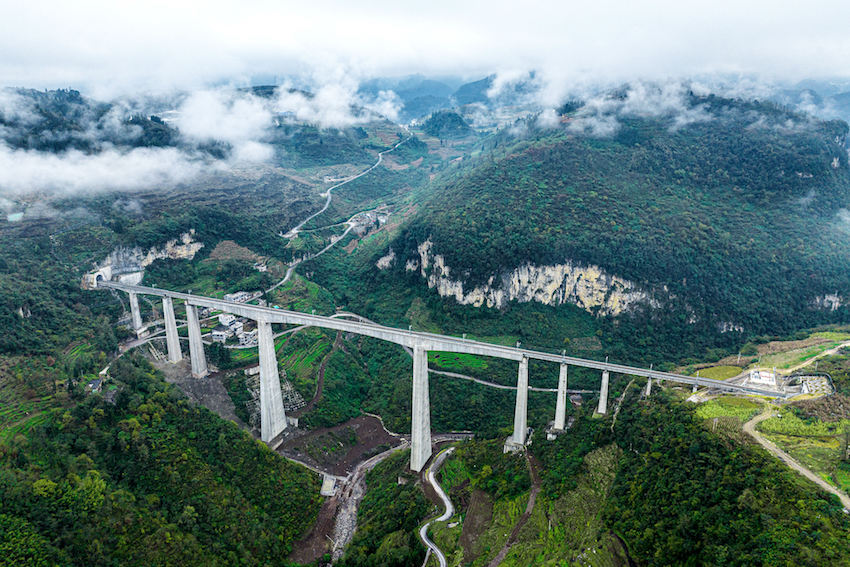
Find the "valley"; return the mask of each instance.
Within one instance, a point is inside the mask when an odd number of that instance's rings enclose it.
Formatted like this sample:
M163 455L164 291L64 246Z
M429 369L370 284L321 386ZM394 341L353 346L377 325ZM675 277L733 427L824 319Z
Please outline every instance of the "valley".
M850 188L840 123L814 122L789 134L782 124L800 117L769 104L686 96L687 105L718 113L716 121L669 129L664 117L627 117L613 138L584 137L569 129L583 111L565 110L556 128L543 128L527 118L525 136L461 125L453 119L402 128L382 119L335 131L288 125L275 132L279 163L253 172L212 174L174 190L99 194L50 201L58 215L33 219L36 201L19 200L24 216L0 221L0 315L8 331L0 336L0 496L0 521L13 527L15 547L36 540L47 563L137 561L142 541L149 564L454 565L682 565L696 555L706 564L772 564L777 557L802 565L846 562L847 419L848 334L845 303L817 300L846 294L846 248L839 213ZM794 171L811 172L777 188L779 162ZM810 483L779 460L786 453L809 471ZM812 206L787 207L812 191L823 197ZM805 238L801 226L817 226L822 238ZM748 282L752 273L766 274L757 292ZM765 396L778 400L764 415Z

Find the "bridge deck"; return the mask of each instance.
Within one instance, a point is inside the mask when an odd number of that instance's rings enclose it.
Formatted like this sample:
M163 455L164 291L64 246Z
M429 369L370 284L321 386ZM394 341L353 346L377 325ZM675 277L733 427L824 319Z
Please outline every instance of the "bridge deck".
M785 397L781 392L725 382L708 378L695 377L619 364L567 356L522 348L512 347L430 333L406 330L360 321L352 321L236 302L143 286L101 281L99 287L110 288L133 293L181 299L190 304L219 310L255 320L291 325L307 325L365 335L412 348L420 344L425 350L451 352L486 356L519 361L524 357L532 359L624 374L743 393L773 397Z

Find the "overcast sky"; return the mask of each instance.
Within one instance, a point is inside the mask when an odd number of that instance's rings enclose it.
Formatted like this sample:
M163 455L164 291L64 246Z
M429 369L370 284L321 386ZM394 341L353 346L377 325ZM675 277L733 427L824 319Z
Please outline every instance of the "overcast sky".
M793 80L809 77L850 77L850 2L843 0L780 1L772 0L692 2L684 1L504 1L464 2L459 0L418 2L390 1L197 1L2 0L0 27L0 84L9 86L60 87L69 85L106 96L131 91L197 87L220 81L239 83L256 74L326 76L342 73L352 76L453 73L475 78L494 71L509 73L536 67L556 82L675 78L715 72L757 74L768 79Z

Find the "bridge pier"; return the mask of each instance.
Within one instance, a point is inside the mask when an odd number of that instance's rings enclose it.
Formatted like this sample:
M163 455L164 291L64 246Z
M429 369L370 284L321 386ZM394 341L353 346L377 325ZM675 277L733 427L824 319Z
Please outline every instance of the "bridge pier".
M647 380L645 395L648 399L651 393L652 379L651 377L648 377Z
M165 296L163 299L163 310L166 334L166 339L169 363L177 363L182 359L182 355L176 323L172 297Z
M608 370L604 370L602 374L601 386L600 391L600 397L596 413L601 414L607 414L607 402L609 382L609 374Z
M420 472L432 454L430 423L430 409L427 352L423 345L414 345L413 368L412 402L411 437L411 457L410 468L415 471Z
M528 375L528 357L523 355L519 364L513 434L505 443L505 452L509 451L513 451L524 448L526 444L527 430Z
M138 333L142 327L142 322L139 304L138 299L138 295L133 292L129 292L129 300L131 312L132 329Z
M202 378L208 375L208 370L203 345L197 307L186 302L187 323L189 338L189 347L192 372L192 376L196 378Z
M260 375L261 436L262 441L269 442L279 435L287 426L287 422L282 398L274 340L271 323L267 321L257 320Z
M567 373L568 365L562 362L560 366L555 418L553 429L559 431L564 431L566 422L567 384Z

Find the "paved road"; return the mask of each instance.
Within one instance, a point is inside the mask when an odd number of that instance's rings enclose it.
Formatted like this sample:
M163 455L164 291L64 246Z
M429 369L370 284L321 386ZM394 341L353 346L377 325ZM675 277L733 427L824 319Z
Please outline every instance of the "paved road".
M433 462L428 468L426 475L427 480L443 503L446 511L440 516L427 522L420 527L419 534L428 551L422 566L427 567L430 555L432 552L437 559L440 567L447 567L447 560L444 554L434 542L428 537L427 532L430 525L434 522L444 522L451 518L454 514L454 506L440 485L436 480L435 476L445 459L454 451L454 447L450 447L437 455Z
M295 237L306 223L318 216L327 210L331 203L333 190L359 178L369 173L381 164L383 159L384 154L393 151L409 139L409 137L400 141L391 148L378 153L378 159L373 165L356 175L348 178L341 182L329 188L326 193L327 197L325 204L320 210L308 216L292 229L283 236L286 238L291 239ZM288 268L283 279L278 282L269 288L265 293L269 293L289 280L297 265L304 261L313 259L323 254L346 236L354 227L352 220L356 216L361 213L357 213L346 222L348 226L344 233L337 239L334 240L319 252L301 260L293 261Z
M840 491L822 479L822 478L803 466L787 453L780 449L773 443L762 436L756 429L757 424L773 416L774 412L769 408L762 413L753 418L744 425L743 430L752 437L769 452L784 462L791 468L800 474L804 476L828 492L836 495L841 501L846 511L850 511L850 498L844 493Z

